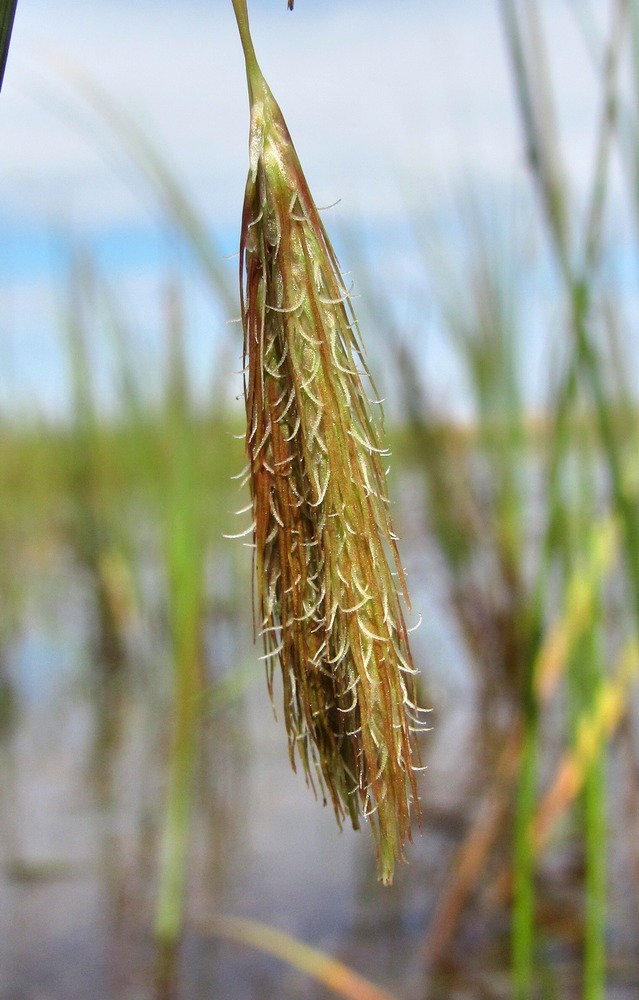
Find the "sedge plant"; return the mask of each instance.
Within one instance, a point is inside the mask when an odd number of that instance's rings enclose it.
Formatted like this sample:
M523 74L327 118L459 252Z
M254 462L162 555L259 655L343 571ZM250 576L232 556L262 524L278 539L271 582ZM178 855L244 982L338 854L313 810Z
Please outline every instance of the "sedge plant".
M604 380L602 358L593 329L593 301L602 251L604 216L608 198L612 140L617 128L617 74L625 30L626 0L612 2L610 37L600 79L602 110L597 131L593 175L586 208L585 222L576 236L568 223L569 197L560 153L553 98L548 83L546 53L538 4L527 5L525 12L515 0L501 0L500 9L524 134L530 153L530 162L554 261L564 294L572 343L574 382L585 387L590 398L609 482L611 504L618 517L624 534L625 573L635 618L639 609L639 536L634 498L629 496L624 479L624 448L613 419L611 403ZM533 994L535 942L534 869L532 860L530 832L535 801L536 755L539 734L537 705L531 688L526 714L527 743L531 752L524 758L519 789L515 854L518 861L515 889L513 929L513 975L515 996L524 1000ZM603 942L595 943L595 932L602 938L604 927L590 920L586 944L589 950L587 996L598 996L603 994ZM600 862L595 835L588 838L590 872L600 894Z
M415 736L421 717L415 701L414 671L402 603L409 600L389 512L384 461L387 454L363 381L372 386L354 313L334 252L309 189L283 116L259 68L250 34L246 0L233 0L246 66L250 106L250 167L245 195L240 246L241 311L244 337L247 473L252 498L254 561L257 584L256 627L263 640L271 695L276 662L280 663L291 764L300 759L308 781L333 805L339 824L348 817L357 829L362 815L368 818L376 841L379 879L388 884L411 832L411 812L417 801L416 771L419 764Z

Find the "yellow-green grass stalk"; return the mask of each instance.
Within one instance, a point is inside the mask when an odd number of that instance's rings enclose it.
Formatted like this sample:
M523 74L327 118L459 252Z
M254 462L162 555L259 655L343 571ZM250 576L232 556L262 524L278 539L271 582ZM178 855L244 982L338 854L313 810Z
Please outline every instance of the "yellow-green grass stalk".
M254 947L283 961L321 983L334 994L347 1000L396 1000L393 995L370 982L354 970L331 956L270 925L247 919L217 915L201 923L198 930L239 943Z
M566 613L564 618L549 634L533 664L532 682L524 715L524 734L516 813L515 840L513 935L513 972L515 996L520 1000L530 996L533 988L535 930L534 925L535 898L534 879L536 848L533 817L536 813L537 791L537 762L539 747L539 712L557 683L559 674L565 670L577 640L584 644L591 628L591 621L596 612L599 588L609 572L617 549L617 529L613 519L605 519L592 530L583 564L571 574L566 589Z
M233 0L245 57L250 101L250 169L245 193L240 248L240 273L244 343L248 470L252 499L255 576L257 581L256 626L263 639L271 694L275 664L279 660L283 681L284 712L293 767L300 758L308 781L332 802L339 823L348 816L356 829L362 812L370 821L377 845L379 877L388 884L411 831L411 809L417 802L415 729L419 727L412 662L402 604L409 599L390 518L383 462L387 455L361 378L370 380L351 303L335 255L310 192L281 112L258 66L250 34L245 0Z
M535 851L539 852L548 842L557 819L582 790L590 769L620 724L628 708L629 693L639 674L639 643L633 638L626 642L609 677L603 677L598 680L589 708L583 711L576 725L574 744L561 761L551 786L543 797L536 812L531 832Z
M605 995L606 969L606 857L605 774L607 747L627 712L630 690L636 682L639 665L639 646L634 638L626 643L609 677L596 670L599 652L595 629L588 637L591 649L584 649L585 654L593 658L594 669L589 690L589 702L576 719L574 743L561 760L552 783L539 804L531 831L535 854L540 853L549 841L557 820L575 800L580 793L584 793L586 849L584 956L582 994L585 1000L598 1000Z
M558 135L547 136L547 120L542 113L542 105L550 101L541 34L533 41L525 30L516 0L499 0L525 139L528 145L534 181L540 193L552 251L562 283L568 311L578 378L588 390L596 417L599 436L610 482L611 498L625 533L625 566L635 616L639 621L639 523L636 517L636 498L629 489L624 475L625 439L618 433L604 375L604 358L594 333L594 293L598 267L601 262L603 239L603 220L610 184L612 140L619 127L617 112L619 101L618 71L625 33L627 6L625 0L614 0L608 41L599 83L602 109L597 132L591 185L585 220L577 239L571 239L564 210L570 200L564 174L557 157ZM538 5L530 4L526 9L535 22L539 19ZM538 58L526 58L527 51Z
M586 773L582 797L577 809L577 820L583 827L585 862L584 893L583 991L584 1000L602 1000L605 990L606 950L606 853L607 847L605 778L608 741L603 740ZM568 675L571 714L570 723L573 731L583 713L591 711L598 687L604 676L603 663L604 649L602 627L604 616L602 583L594 588L585 632L571 659ZM596 441L587 438L579 457L576 487L576 500L572 531L574 542L567 550L568 560L573 551L578 552L583 537L596 514L596 468L597 458ZM613 547L618 557L618 544Z
M612 519L606 518L595 525L590 534L586 550L576 562L564 587L565 607L559 619L547 630L533 663L534 692L541 711L548 706L579 645L584 643L594 614L599 592L609 578L618 550L618 532ZM496 784L492 797L479 813L455 858L447 888L440 901L428 933L426 951L431 961L438 962L445 953L467 897L485 866L487 857L504 820L511 783L518 777L523 749L523 719L517 719L495 767ZM500 885L512 885L510 871L505 872ZM538 849L537 835L533 832L535 853Z
M550 635L533 662L530 687L524 692L522 752L515 817L513 890L514 894L512 944L513 991L516 1000L525 1000L533 995L535 943L535 892L534 879L536 851L533 820L536 813L540 711L557 679L558 672L565 669L569 651L576 638L587 636L591 616L597 603L597 587L609 568L616 550L616 527L609 519L593 530L585 566L581 574L572 576L567 591L567 607L565 619Z
M608 754L608 735L599 742L598 748L585 767L584 783L582 796L585 862L584 897L583 1000L603 1000L605 993L606 953L607 867L606 796L606 773ZM602 611L600 598L584 639L576 653L571 671L575 707L581 712L577 717L577 734L583 714L592 714L603 678L602 661Z
M177 946L183 925L184 891L192 807L193 779L197 751L202 695L202 628L204 577L204 550L198 498L195 426L190 405L184 355L183 332L179 313L175 309L169 318L171 342L170 346L171 380L167 390L165 455L166 481L163 522L168 591L168 611L174 672L172 732L164 822L162 830L155 923L156 938L160 947L158 979L164 989L174 978Z
M586 220L579 235L581 245L576 243L568 218L569 195L558 151L559 146L538 4L521 5L515 0L501 0L500 7L525 137L555 261L565 294L573 342L574 381L586 385L594 406L603 453L608 468L612 500L624 528L626 568L635 610L639 614L639 534L634 507L623 482L623 449L611 415L602 368L602 360L592 331L592 294L596 269L601 255L603 216L606 202L617 92L616 75L620 46L619 21L614 19L601 86L603 106L597 137L591 189ZM536 742L538 719L533 688L525 717L530 753L525 755L519 797L516 830L516 874L515 903L513 925L513 967L517 999L532 995L534 914L529 813L534 804L534 766L532 744Z

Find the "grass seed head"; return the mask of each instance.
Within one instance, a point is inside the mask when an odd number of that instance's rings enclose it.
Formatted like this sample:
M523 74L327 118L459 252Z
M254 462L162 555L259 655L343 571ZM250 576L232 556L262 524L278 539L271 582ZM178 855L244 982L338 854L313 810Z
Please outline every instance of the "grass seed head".
M310 785L332 802L339 824L348 816L356 829L362 814L369 819L376 839L380 879L389 883L411 829L411 804L418 802L414 768L418 762L411 718L415 714L414 673L401 601L408 598L391 523L382 461L386 455L362 379L371 392L372 383L363 355L357 325L336 258L311 195L283 117L250 50L247 61L251 102L250 165L243 210L240 255L248 453L254 524L257 623L264 643L270 691L277 662L281 666L285 715L292 767L300 759Z

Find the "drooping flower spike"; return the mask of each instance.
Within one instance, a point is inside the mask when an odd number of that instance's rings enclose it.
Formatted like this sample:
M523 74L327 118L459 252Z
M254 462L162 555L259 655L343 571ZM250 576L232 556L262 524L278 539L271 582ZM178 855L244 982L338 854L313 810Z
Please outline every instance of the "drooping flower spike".
M362 814L370 820L377 846L379 878L391 882L395 864L411 834L411 806L417 807L416 769L419 763L414 733L420 726L415 699L415 675L401 602L409 600L389 513L383 459L387 455L361 378L375 391L363 356L357 324L335 255L311 195L283 117L257 63L249 32L245 0L233 0L246 60L251 113L248 175L242 219L240 262L247 426L246 443L252 501L257 625L264 644L271 695L276 663L281 665L285 716L292 766L301 759L308 781L332 802L339 823L348 816L356 829Z

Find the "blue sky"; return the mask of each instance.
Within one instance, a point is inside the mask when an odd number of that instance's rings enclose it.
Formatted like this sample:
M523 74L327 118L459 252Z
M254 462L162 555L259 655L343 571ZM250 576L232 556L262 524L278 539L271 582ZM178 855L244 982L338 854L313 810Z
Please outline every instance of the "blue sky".
M499 178L511 173L519 158L518 134L511 107L508 77L492 0L406 0L402 2L298 0L295 13L287 13L283 0L256 0L251 6L253 32L263 68L282 106L318 200L341 197L345 212L371 215L396 211L396 176L419 180L465 168ZM108 223L140 214L140 207L89 139L52 114L44 101L64 95L54 60L67 56L85 66L160 141L197 194L204 210L224 227L234 218L234 205L241 196L245 168L247 111L241 54L229 0L155 0L64 0L54 5L44 0L20 3L0 115L3 140L0 173L1 206L12 215L68 214L80 225Z
M156 318L160 260L166 249L166 235L155 203L123 151L113 143L57 68L67 60L80 64L134 115L172 162L227 253L235 248L246 168L248 113L241 52L229 0L20 0L0 108L0 322L7 317L16 363L44 388L46 368L60 363L55 339L56 267L65 255L53 252L69 233L99 247L101 258L134 313ZM284 112L318 205L340 202L328 217L329 228L356 227L378 250L392 229L393 259L386 269L401 272L405 264L397 234L409 206L436 215L454 190L468 183L476 190L516 192L528 184L495 0L297 0L294 13L287 12L284 0L249 0L254 39L262 67ZM595 114L590 64L568 7L562 0L546 0L545 9L569 168L578 189L587 177ZM195 306L201 324L214 322Z

